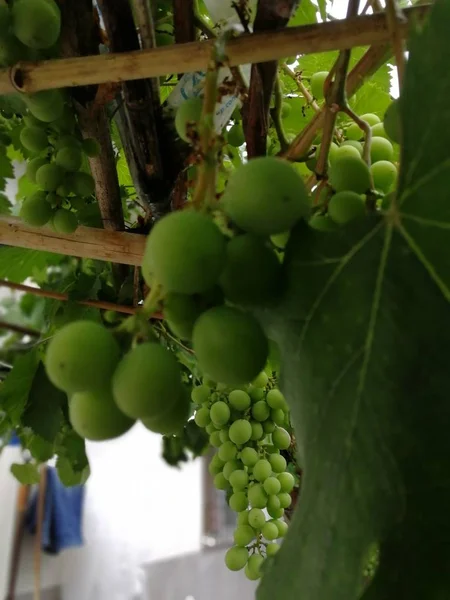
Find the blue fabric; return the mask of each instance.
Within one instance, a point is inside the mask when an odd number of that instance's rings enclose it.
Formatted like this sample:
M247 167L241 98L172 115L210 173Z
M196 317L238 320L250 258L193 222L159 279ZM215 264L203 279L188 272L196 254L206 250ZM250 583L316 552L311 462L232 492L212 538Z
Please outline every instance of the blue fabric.
M45 509L42 527L42 548L46 553L57 554L66 548L83 546L82 531L82 517L84 497L84 486L77 486L66 488L60 481L55 468L47 467L47 481L45 499ZM31 498L26 517L26 524L31 533L36 533L37 509L37 490Z
M21 443L16 433L13 433L13 434L8 444L10 446L20 446L21 444Z

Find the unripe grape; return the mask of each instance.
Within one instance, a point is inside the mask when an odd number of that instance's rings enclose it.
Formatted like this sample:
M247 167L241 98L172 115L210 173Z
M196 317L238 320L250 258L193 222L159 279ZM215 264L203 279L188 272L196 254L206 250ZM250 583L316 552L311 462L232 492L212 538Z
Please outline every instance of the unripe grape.
M221 446L222 442L221 443L220 435L218 431L215 431L210 434L209 441L212 447L218 448Z
M268 557L272 557L280 550L280 546L276 543L271 543L267 545L266 549L266 553Z
M357 159L361 161L361 154L358 149L351 145L341 145L338 149L333 158L330 162L330 166L332 167L336 161L344 157L348 157Z
M252 381L252 385L257 388L265 388L269 380L268 376L265 371L261 371L256 378Z
M242 125L239 123L235 123L228 132L228 142L231 146L238 147L242 146L245 142L245 137Z
M274 422L270 420L266 420L263 424L263 429L266 434L271 433L274 431L276 426Z
M395 142L400 144L401 138L401 130L400 109L399 100L395 99L390 105L387 109L384 118L383 122L385 130L389 138Z
M367 122L371 127L381 122L381 119L376 115L372 113L367 113L363 115L362 114L361 119Z
M219 490L227 490L229 486L228 482L221 471L214 476L213 483L214 487Z
M293 475L291 473L287 472L282 472L284 473L280 473L277 477L280 483L281 487L281 492L289 493L293 490L295 483L295 479Z
M226 552L225 559L225 563L229 570L234 571L238 571L244 568L247 563L249 556L248 550L244 547L235 546L231 548Z
M190 403L189 394L186 388L180 387L179 393L171 405L168 406L166 410L154 416L141 418L143 425L151 431L157 433L164 435L183 435L183 429L188 419L190 412Z
M13 27L14 34L22 43L31 48L36 49L44 49L49 48L55 44L59 37L61 25L61 14L58 5L52 0L20 0L20 2L15 2L12 7Z
M80 391L91 391L107 388L120 357L120 349L112 333L101 325L91 321L76 321L65 326L56 333L49 343L46 355L46 368L48 376L54 385L70 394Z
M347 140L342 143L340 148L351 147L355 148L358 152L360 156L362 155L363 151L363 144L358 141L351 140Z
M257 441L263 438L264 436L264 431L263 427L260 422L252 421L251 424L252 431L251 438L252 441Z
M263 399L265 395L265 391L263 388L259 388L255 387L252 385L250 385L249 390L249 394L253 402L256 402Z
M346 137L350 140L359 140L363 137L364 133L363 131L356 122L352 122L348 127L345 132Z
M339 227L332 219L327 216L329 215L313 214L308 223L309 227L317 231L322 232L327 232L336 231Z
M233 173L230 178L222 199L225 212L237 225L247 232L266 236L287 231L303 216L308 215L310 204L309 196L303 181L300 176L287 161L274 157L258 157L238 167Z
M217 431L217 430L214 424L212 423L208 423L205 428L206 433L211 434Z
M248 514L248 522L251 527L255 529L261 529L266 522L266 518L263 511L259 508L252 508Z
M237 470L232 472L229 478L229 482L235 491L239 491L243 490L247 487L249 479L246 470Z
M82 150L88 157L97 157L100 153L100 146L96 139L90 138L83 139L81 144Z
M260 325L253 316L228 306L219 306L211 309L203 313L196 322L193 333L193 346L201 369L217 380L232 385L237 385L250 381L263 367L268 357L268 344L267 339Z
M95 182L92 176L88 173L83 172L79 171L71 174L67 178L67 184L70 189L73 193L82 197L88 197L94 194L95 190Z
M384 123L377 123L377 124L372 127L371 126L372 136L387 138L388 137L384 127Z
M237 449L235 445L230 441L226 441L219 447L218 454L221 460L225 462L233 460L237 454Z
M372 174L375 189L377 189L384 192L388 192L394 185L396 181L397 177L397 169L395 165L390 162L385 160L382 160L372 165L370 169Z
M229 500L229 505L232 510L236 512L240 512L248 508L248 498L244 491L239 491L232 494Z
M264 558L258 554L254 554L249 557L247 564L245 568L245 574L248 579L253 581L258 579L261 577L262 573L261 569L264 562Z
M249 447L245 447L241 452L241 453L240 457L244 465L251 468L255 465L259 458L258 452L254 449Z
M283 395L279 389L274 388L269 390L266 396L266 401L270 408L275 409L280 409L286 412L287 408L287 404L285 399Z
M75 150L81 151L81 143L79 139L72 135L67 134L61 136L56 140L55 147L58 151L64 148L71 148Z
M246 546L252 542L255 537L255 533L252 527L248 525L242 525L237 527L233 535L234 541L236 545L242 547Z
M74 212L64 209L59 209L54 213L52 220L52 224L55 230L60 233L69 234L75 232L78 226L78 219Z
M211 422L210 416L209 409L205 407L202 407L195 412L195 414L194 418L195 422L199 427L204 428Z
M216 453L212 458L208 467L208 472L209 470L210 475L215 475L222 471L225 465L223 461L222 462Z
M180 138L189 143L192 143L192 136L194 128L196 127L200 119L202 111L203 101L199 96L186 100L178 107L175 118L175 128Z
M289 493L281 493L277 496L280 502L280 507L284 509L289 507L292 503L292 499Z
M274 446L282 450L285 450L289 448L291 443L291 439L289 433L283 428L277 427L272 434L272 441Z
M358 193L364 193L371 187L370 172L368 166L362 161L360 157L346 156L341 156L335 159L331 166L329 179L330 185L334 188L336 192L349 190Z
M273 522L266 522L262 528L262 534L267 540L271 541L276 539L279 537L279 533L278 528Z
M224 428L222 429L221 429L219 433L222 443L223 443L230 440L229 436L228 429Z
M196 299L190 295L171 292L166 295L164 301L164 317L172 331L181 339L190 340L195 322L200 315L202 310Z
M270 412L270 417L275 424L279 426L281 426L285 423L286 417L286 416L285 412L281 409L272 409Z
M359 194L351 191L341 191L332 196L328 206L328 214L333 221L339 224L345 224L353 220L364 217L366 213L365 202Z
M180 401L180 389L182 389L180 367L174 355L157 343L149 342L137 346L131 350L123 357L114 374L112 383L113 393L117 404L124 413L136 418L155 418Z
M251 506L255 508L264 508L267 504L267 495L264 490L261 484L255 484L248 488L248 500Z
M249 395L245 391L241 390L234 390L228 395L228 399L230 406L235 409L241 411L245 411L250 407L251 403L251 399Z
M59 90L44 90L25 96L24 99L27 105L29 112L36 118L41 121L46 123L54 121L62 115L64 108L64 98L62 92Z
M255 403L252 407L252 415L255 420L260 422L264 421L269 418L270 414L270 409L267 403L263 400L262 400Z
M264 489L266 493L270 496L278 494L281 490L281 484L277 477L269 476L270 477L266 478L263 484ZM272 471L272 468L269 460L269 464Z
M34 227L40 227L46 224L52 216L52 209L49 203L47 202L45 193L37 192L25 199L22 204L20 211L20 216L25 223Z
M278 530L278 537L284 537L286 534L288 530L288 525L285 521L281 520L274 520L273 523L277 526Z
M191 398L194 403L199 405L204 403L208 401L211 394L211 390L205 385L203 384L192 388L191 394Z
M230 410L227 404L223 401L219 401L214 403L211 407L210 412L210 416L212 421L215 425L219 427L225 425L229 421L230 417Z
M328 71L320 71L313 74L310 81L311 92L314 97L318 100L322 100L324 97L324 85L326 80L328 76Z
M148 237L142 266L144 279L150 286L154 277L168 291L188 294L201 293L214 286L222 270L225 259L225 238L212 220L205 215L190 209L170 213L157 222ZM220 377L215 380L221 381ZM213 372L208 374L214 376Z
M223 468L223 473L224 477L228 480L233 472L242 468L242 463L236 460L231 460L226 462Z
M67 171L72 172L78 171L82 164L82 157L81 153L78 149L71 147L65 147L57 152L55 159L55 163Z
M270 516L274 519L279 519L283 517L284 513L285 512L283 508L277 508L269 507L268 505L267 511ZM279 501L277 497L278 503L279 505Z
M249 510L247 510L240 512L237 516L237 525L248 525L249 523L248 518L249 514Z
M120 436L130 429L135 421L124 415L117 407L109 390L96 390L95 392L91 391L79 392L72 395L69 402L69 416L72 426L77 433L85 439L93 441L102 441L112 439Z
M48 141L47 136L45 132L42 128L33 126L31 127L25 127L21 130L19 138L22 145L28 150L32 152L40 152L44 150L48 147Z
M36 173L39 168L44 165L49 164L46 158L37 157L27 162L26 173L27 178L32 182L36 184Z
M240 419L232 423L229 430L229 436L231 441L237 445L241 445L246 444L250 440L252 433L252 429L251 425L248 421L243 419Z
M394 153L393 147L390 141L385 138L381 137L373 137L371 143L371 158L372 164L382 160L390 161L393 159Z
M265 459L261 459L253 466L253 474L256 480L263 482L272 474L272 468L269 461Z
M286 460L282 455L278 454L270 454L268 458L272 468L275 473L284 473L287 465Z
M280 507L280 501L277 495L269 495L267 502L267 510L271 516L273 511L279 511Z
M46 191L56 191L63 181L64 177L64 170L56 164L52 163L41 166L36 173L36 182L40 188Z

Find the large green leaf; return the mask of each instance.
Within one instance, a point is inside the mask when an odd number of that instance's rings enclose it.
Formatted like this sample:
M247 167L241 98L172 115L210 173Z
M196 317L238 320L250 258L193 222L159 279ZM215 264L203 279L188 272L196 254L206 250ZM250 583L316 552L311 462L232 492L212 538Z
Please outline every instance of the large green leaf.
M447 191L450 178L450 113L447 102L450 95L448 25L450 18L450 2L437 0L426 25L413 35L402 99L402 125L404 133L401 174L397 199L385 215L333 234L317 233L301 223L291 235L286 258L287 289L282 305L265 319L269 333L282 348L282 385L291 406L300 460L305 472L299 502L287 537L258 592L258 599L355 600L361 595L363 561L372 543L380 543L380 565L372 585L363 593L364 600L441 600L450 597L450 516L450 418L448 353L450 346L450 204Z
M34 349L18 357L15 361L13 368L10 372L0 388L0 421L2 416L6 417L13 426L18 425L23 412L28 400L28 398L39 363L39 359L38 348Z
M36 250L32 250L16 247L12 247L0 246L0 279L8 279L15 282L22 282L35 273L44 269L48 266L58 264L62 258L60 255Z

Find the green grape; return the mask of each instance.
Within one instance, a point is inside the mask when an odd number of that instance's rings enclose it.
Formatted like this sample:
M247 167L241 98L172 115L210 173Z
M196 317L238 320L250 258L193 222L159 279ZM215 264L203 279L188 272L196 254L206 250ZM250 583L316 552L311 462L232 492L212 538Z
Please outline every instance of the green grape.
M63 202L63 198L54 192L49 192L46 196L46 201L50 204L52 208L59 208ZM55 215L53 215L51 222L53 229L57 230L53 221ZM73 220L67 224L69 229L72 229L73 225ZM63 208L64 212L69 212L68 209L64 209ZM74 231L78 224L78 220L76 219L76 225ZM69 231L66 233L70 233L73 231ZM64 221L62 225L64 228Z
M44 190L49 192L56 191L63 181L64 177L64 169L53 163L44 165L39 168L36 173L36 182L40 188Z
M237 445L242 445L247 443L250 439L252 435L252 426L248 421L243 419L239 419L230 425L229 434L230 440Z
M76 215L72 212L68 210L64 209L59 209L54 213L52 220L52 224L56 232L66 234L70 234L76 231L78 224L78 219Z
M238 512L237 519L237 525L248 525L249 523L248 519L249 515L249 510L246 510L239 513Z
M194 403L199 405L208 402L211 394L211 391L208 386L203 384L192 388L191 393L191 398Z
M195 422L199 427L204 428L211 422L209 411L209 409L205 407L202 407L195 412L195 414L194 418Z
M324 97L324 85L329 73L326 71L320 71L313 74L310 81L311 92L314 97L318 100L322 100Z
M181 371L179 364L174 355L158 343L148 342L137 346L129 351L122 359L114 374L112 384L113 393L117 404L124 413L134 418L153 418L173 407L180 401Z
M31 152L37 153L45 150L48 146L48 141L47 136L44 130L38 127L25 127L21 130L19 138L21 143L25 148Z
M394 156L394 150L392 145L390 141L385 138L381 137L373 137L371 143L371 158L372 164L382 160L391 161Z
M225 238L212 220L204 214L189 209L171 213L156 223L148 237L142 266L144 279L150 286L154 277L168 291L190 294L205 292L216 283L224 264L225 258Z
M274 389L269 390L266 396L266 401L270 408L275 409L280 409L286 412L287 408L287 404L285 399L283 395L279 389L272 388Z
M248 525L240 525L235 529L233 536L235 544L242 547L246 546L252 542L255 537L255 533L252 527Z
M261 371L256 378L252 381L252 385L257 388L265 388L268 383L269 379L269 378L265 371Z
M383 122L386 133L388 137L396 143L400 143L401 139L401 130L400 109L399 100L395 99L390 105L387 109L384 118Z
M264 433L268 434L273 432L275 429L276 425L273 421L269 420L266 420L263 424L263 429Z
M246 567L245 565L245 574L248 579L253 581L258 579L263 575L261 570L264 559L260 554L254 554L249 557Z
M291 443L291 439L289 433L283 428L277 427L272 434L272 441L274 446L282 450L285 450L289 448Z
M43 90L30 95L25 96L24 99L30 113L39 120L46 123L51 122L57 119L62 115L64 108L64 98L62 92L59 90Z
M230 410L227 404L223 401L219 401L214 403L211 407L210 412L210 416L212 421L215 425L219 427L225 425L229 421L230 417Z
M52 0L20 0L20 2L15 2L12 8L13 32L20 41L27 46L34 49L44 49L49 48L55 44L59 38L61 25L61 15L58 5Z
M261 459L253 466L253 474L256 480L263 482L269 477L271 476L272 472L272 468L269 461L265 459Z
M189 416L190 408L189 395L187 389L181 387L178 395L174 402L163 411L154 416L141 418L142 424L152 432L164 435L183 435L183 429Z
M251 439L253 441L257 441L263 438L264 436L264 431L263 427L260 422L253 421L250 423L252 428Z
M263 484L264 489L266 493L270 496L278 494L281 490L281 484L277 477L270 476L265 479L265 480ZM269 460L265 462L269 462L269 465L272 471L272 467Z
M233 390L228 396L228 400L231 407L237 410L241 411L245 411L250 407L251 403L251 399L249 395L245 391L241 390Z
M89 173L81 172L77 172L69 174L67 180L67 184L69 188L73 193L82 197L88 197L94 194L95 190L95 182L93 178Z
M244 491L239 491L232 494L229 500L229 505L232 510L236 512L240 512L248 508L248 500L247 495Z
M64 326L54 335L49 344L46 355L46 368L48 376L54 385L70 394L81 391L93 391L107 388L120 357L120 349L112 333L101 325L91 321L77 321Z
M219 490L227 490L229 486L228 482L225 478L222 472L218 473L214 477L213 483L215 488Z
M230 302L246 306L264 306L275 301L281 290L281 264L274 251L268 247L263 239L252 234L243 234L232 238L227 244L225 265L219 280L225 296Z
M357 193L350 191L342 191L333 195L328 206L328 213L330 218L336 223L341 224L345 224L353 220L364 217L366 213L365 203L362 197Z
M108 310L103 313L103 318L105 322L110 324L114 324L121 320L121 318L120 314L115 311L109 310Z
M274 519L279 519L283 517L284 513L285 512L283 508L279 507L280 508L276 508L273 506L268 506L267 511L270 516ZM279 506L279 501L277 497L278 502L277 506Z
M355 148L358 152L360 156L362 155L363 151L363 145L358 141L350 140L346 140L348 141L344 141L341 145L341 148L350 147L351 147Z
M36 183L36 173L39 168L44 165L49 164L46 158L37 157L27 162L26 173L27 178L33 183Z
M193 335L193 348L196 354L201 369L217 380L232 385L237 385L250 381L263 367L268 357L268 341L258 321L251 315L228 306L211 308L200 316L195 325Z
M82 164L82 157L81 152L77 149L73 147L65 147L57 152L55 159L55 163L67 171L72 172L78 171Z
M27 224L34 227L40 227L48 223L52 216L52 209L50 205L46 200L46 194L41 192L37 192L25 199L22 204L20 211L20 218Z
M248 522L251 527L255 529L261 529L266 522L266 518L264 512L259 508L252 508L248 514Z
M217 431L217 430L214 424L210 422L205 427L206 434L207 433L211 435L211 434Z
M268 557L272 557L280 550L280 546L276 543L268 543L266 547L266 553Z
M378 123L371 127L372 135L373 136L386 138L388 137L384 127L384 123Z
M266 522L262 528L262 534L267 540L271 541L277 539L279 536L279 532L278 528L275 523L268 521L270 522Z
M0 40L0 64L4 67L13 65L22 60L27 60L29 53L29 49L16 38L10 30L9 25L2 24L3 26L1 31ZM7 5L1 5L2 10L6 11L8 18L9 16L9 10Z
M81 144L80 140L73 135L67 134L59 137L56 141L55 146L58 151L65 148L71 148L75 150L81 151Z
M249 390L249 394L253 402L256 402L263 399L265 395L265 393L264 389L255 387L252 385L250 385Z
M208 470L211 476L215 475L222 471L226 463L222 462L216 453L212 458L208 467Z
M100 145L96 139L92 138L86 138L81 141L81 146L83 153L90 157L97 157L100 153Z
M87 391L74 393L70 398L69 405L69 418L73 428L82 438L93 441L102 441L112 439L120 436L130 429L135 422L123 414L117 407L109 390L105 390Z
M346 128L345 134L348 140L360 140L363 136L364 134L362 130L358 125L356 122L352 122L347 129Z
M394 185L396 181L397 177L397 169L395 165L390 162L385 160L381 160L372 165L370 169L373 179L375 189L380 190L384 192L388 192Z
M249 447L245 447L241 452L241 453L240 457L244 465L248 467L252 467L255 465L259 458L258 452L254 449Z
M269 495L267 502L267 510L271 516L273 511L278 511L280 508L280 501L277 495Z
M252 415L255 420L260 422L264 421L269 418L270 414L270 409L268 404L263 400L262 400L255 403L252 407Z
M278 529L278 537L284 537L286 534L288 530L288 525L285 521L281 520L274 520L273 522L276 526Z
M371 127L381 122L381 119L376 115L372 113L367 113L363 115L362 114L361 119L367 122Z
M245 137L242 125L239 123L235 123L228 132L227 140L230 145L237 148L241 146L245 143Z
M164 316L170 328L176 336L182 339L190 340L195 322L202 312L201 308L196 300L193 296L171 292L166 295L164 301Z
M302 179L295 169L286 161L276 157L257 157L238 167L231 176L222 198L223 206L226 214L243 230L258 235L268 236L290 230L299 219L308 214L310 205L309 195Z
M279 426L283 425L286 419L286 415L284 411L281 409L271 409L270 413L270 417L275 424Z
M226 429L221 429L219 433L222 443L223 443L230 440L229 436L228 429L224 428Z
M295 483L295 479L293 475L291 473L287 472L283 472L277 475L277 477L280 482L281 488L281 492L289 493L293 490Z
M231 460L226 462L223 468L223 473L224 477L228 480L233 472L241 469L242 465L243 464L236 460Z
M74 111L72 107L68 105L65 105L60 116L56 120L52 121L51 125L53 129L60 133L68 132L69 133L73 132L77 123L76 122Z
M289 507L292 503L292 499L289 493L283 493L285 492L278 494L278 498L280 502L280 507L284 509Z
M225 462L232 460L237 457L237 449L235 445L230 441L226 441L219 447L218 454L221 460Z
M361 160L361 153L357 148L352 145L341 145L338 150L330 161L331 167L335 162L343 157L352 157Z
M338 225L330 218L326 215L315 214L309 219L308 225L313 229L317 231L324 232L329 232L338 230Z
M244 547L234 546L227 551L225 557L225 563L228 569L232 571L238 571L244 568L247 563L249 556L248 550Z
M261 509L266 507L268 498L261 484L254 484L248 488L248 500L251 506L255 508L259 508Z
M233 488L233 490L238 491L244 490L247 486L249 480L247 472L244 470L237 470L232 472L229 479L230 484Z
M362 161L360 157L346 156L341 156L336 158L330 169L330 175L329 179L330 185L334 188L336 192L349 190L361 194L366 192L371 187L370 172L366 163Z
M180 138L189 143L193 142L192 141L195 127L198 123L200 119L202 111L203 102L200 97L194 97L185 101L178 107L175 118L175 128Z

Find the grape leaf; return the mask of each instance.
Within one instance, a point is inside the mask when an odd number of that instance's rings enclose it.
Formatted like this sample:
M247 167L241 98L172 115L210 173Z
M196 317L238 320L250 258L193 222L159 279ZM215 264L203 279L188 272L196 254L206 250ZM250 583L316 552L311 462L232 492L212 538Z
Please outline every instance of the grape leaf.
M21 484L28 485L38 484L40 480L40 476L39 469L38 465L31 463L21 464L13 463L10 468L12 474Z
M0 411L6 415L10 423L14 426L18 425L26 405L30 391L39 363L38 348L34 348L25 354L18 357L15 361L13 368L8 375L0 388Z
M289 22L288 26L298 26L315 23L317 22L317 7L313 4L311 0L301 0L300 4L296 11L294 15Z
M4 246L0 248L0 278L16 282L23 282L35 272L40 271L51 265L57 265L63 257L60 255L46 252L15 247L6 247Z
M6 215L11 214L11 207L12 207L11 203L5 194L0 194L0 214Z
M282 305L265 317L266 329L282 350L281 386L290 402L300 462L305 472L298 506L285 541L257 592L258 599L371 600L442 600L450 595L450 521L447 513L450 502L450 477L448 463L450 452L450 416L448 362L450 331L450 209L447 192L450 170L450 113L448 106L450 79L435 74L445 73L450 60L448 37L450 6L447 0L436 0L426 24L412 35L409 60L402 95L402 166L397 199L386 214L332 234L318 233L300 223L290 237L286 259L287 288ZM380 543L380 564L371 586L362 591L363 561L373 543Z

